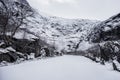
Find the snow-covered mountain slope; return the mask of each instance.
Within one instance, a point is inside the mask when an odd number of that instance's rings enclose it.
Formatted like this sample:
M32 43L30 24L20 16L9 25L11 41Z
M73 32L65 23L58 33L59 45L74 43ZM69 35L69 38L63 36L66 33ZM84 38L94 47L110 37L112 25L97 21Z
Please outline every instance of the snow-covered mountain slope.
M19 39L24 37L26 39L39 38L43 40L49 44L55 46L59 51L64 49L65 50L70 50L74 47L82 40L82 41L87 39L87 37L93 27L99 23L100 23L99 21L95 21L83 19L66 19L58 17L52 16L47 15L41 12L38 12L33 9L26 0L9 0L7 1L3 0L7 6L7 7L10 6L11 10L11 12L15 14L15 16L12 16L11 21L9 23L9 28L8 30L9 32L15 30L13 29L15 28L11 28L16 22L17 24L22 21L21 20L20 18L24 16L23 15L26 15L25 18L24 20L23 18L23 23L20 27L20 30L16 33L14 37ZM14 18L15 23L12 23L12 21ZM24 8L23 6L24 4ZM24 14L22 15L20 14ZM7 33L9 34L11 33Z
M17 65L13 65L4 67L0 67L0 80L118 80L120 79L120 75L119 73L112 70L112 69L113 68L108 65L104 66L99 64L97 64L86 58L85 57L77 56L64 55L64 56L48 59L44 60L40 60L28 62L22 63Z
M99 24L94 28L93 29L88 37L89 37L89 41L92 41L90 42L95 44L95 45L89 49L88 48L87 53L88 53L92 54L89 56L92 56L95 60L96 56L97 58L101 57L101 60L99 61L102 61L102 59L106 61L111 61L113 62L115 60L119 62L120 64L120 13L116 15L115 15L108 19L104 21Z
M101 22L99 21L95 21L83 19L66 19L58 17L45 15L35 11L33 17L28 17L28 19L27 26L23 26L20 28L27 28L29 31L34 33L34 34L42 39L48 43L52 45L57 46L55 47L59 50L63 50L62 49L68 50L69 46L67 45L71 45L72 48L74 44L75 46L80 40L84 40L88 39L86 38L90 32L93 27L99 23Z
M30 55L31 53L35 53L35 57L40 57L43 53L40 51L42 50L46 48L47 48L46 53L46 55L49 54L48 56L54 56L54 54L57 54L62 52L63 53L64 51L71 52L78 48L81 49L83 49L82 48L78 46L83 46L85 42L86 44L88 34L91 33L91 29L92 29L99 23L101 22L97 21L93 21L84 19L66 19L58 17L52 16L47 15L41 12L38 12L32 8L26 0L0 0L0 18L0 42L1 43L3 44L0 46L2 50L6 50L9 47L13 48L15 51L14 50L15 55L10 55L14 52L8 51L4 55L2 51L0 57L4 57L5 58L1 58L0 62L4 61L13 62L15 61L22 56L22 57L26 59L28 58L24 56L26 55ZM23 55L19 55L18 53L19 52Z
M120 29L120 13L116 15L115 15L108 19L102 22L95 27L92 31L90 38L92 42L99 42L104 41L119 40L120 38L120 31L119 33Z
M118 61L120 64L120 31L119 33L120 27L120 14L118 14L112 17L105 21L101 22L102 21L97 21L82 19L68 19L52 16L47 15L41 12L38 12L32 8L26 0L0 0L1 1L5 1L4 2L4 4L1 2L0 7L0 35L0 41L1 45L0 46L1 50L0 55L0 62L5 61L10 62L14 62L21 58L28 60L29 55L33 54L34 52L35 56L33 57L48 57L58 55L63 55L60 53L68 53L82 55L87 57L95 61L100 63L105 64L104 62L110 61L114 64L113 60L114 61ZM12 47L12 51L10 50L9 52L8 48ZM13 34L15 29L15 33L12 37L12 32ZM6 13L11 13L11 16L7 16L10 15ZM5 53L4 55L4 50L8 50ZM118 71L120 70L118 69L114 68ZM19 28L16 30L17 26ZM5 30L5 35L4 33Z
M57 48L62 49L66 48L65 49L67 50L68 45L75 45L81 40L79 39L85 40L87 36L91 30L97 23L96 21L84 20L85 19L77 20L71 20L60 18L55 17L45 18L47 17L43 18L39 17L41 18L37 18L40 20L34 20L35 22L34 24L30 24L31 27L27 28L29 27L26 28L30 29L30 31L35 33L37 35L41 37L49 43L55 46L60 46ZM40 22L41 23L37 23L36 25L36 21ZM35 17L34 19L36 19Z

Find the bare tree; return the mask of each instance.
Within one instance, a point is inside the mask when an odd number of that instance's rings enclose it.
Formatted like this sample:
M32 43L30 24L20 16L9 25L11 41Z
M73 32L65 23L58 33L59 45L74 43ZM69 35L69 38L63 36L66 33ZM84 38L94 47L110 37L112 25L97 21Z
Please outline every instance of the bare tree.
M1 6L0 7L1 9L0 14L1 20L0 18L1 24L1 32L3 35L4 42L6 43L6 33L5 35L6 31L6 28L9 20L10 14L8 11L9 11L7 7L7 6L3 0L0 0Z
M1 18L0 21L1 19L3 23L1 29L2 27L2 33L4 37L4 41L7 45L9 41L10 40L6 37L8 32L12 33L11 34L10 37L13 37L17 31L20 27L21 26L28 23L25 23L25 20L28 19L26 18L33 15L33 12L31 8L28 4L25 4L21 2L12 2L8 4L5 4L7 3L3 0L0 0L0 2L2 6L0 8L2 8L2 11L0 12L0 16L2 16L2 20Z

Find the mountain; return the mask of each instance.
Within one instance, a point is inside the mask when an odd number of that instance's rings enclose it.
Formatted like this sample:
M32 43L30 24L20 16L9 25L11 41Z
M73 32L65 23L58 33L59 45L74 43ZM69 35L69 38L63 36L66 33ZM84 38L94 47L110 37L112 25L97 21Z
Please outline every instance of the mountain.
M114 61L118 61L120 64L120 31L119 33L120 29L120 14L116 14L118 15L115 15L108 19L102 22L95 27L93 29L89 35L89 42L90 42L95 45L92 46L92 47L87 50L86 49L87 53L86 54L91 58L96 61L96 58L101 60L97 60L100 61L103 65L104 63L104 62L108 61L113 62L113 67L114 65ZM114 67L114 69L119 71L118 69ZM90 54L88 55L87 52L88 53Z
M36 26L36 30L37 28L36 24L37 25L38 25L36 19L37 21L37 15L34 19L34 16L36 13L29 4L26 0L0 0L0 33L0 62L6 61L9 62L13 62L22 60L26 60L31 59L30 56L37 57L46 56L54 56L56 52L55 50L51 45L47 44L47 42L42 40L39 36L40 35L35 35L38 33L31 32L29 28L33 29L29 25L34 23L35 22L34 26ZM41 22L40 20L39 22Z
M55 46L58 50L59 51L64 49L68 51L69 46L73 47L75 45L81 40L79 39L86 40L87 35L88 35L93 27L99 23L101 22L97 21L94 21L82 19L67 19L56 17L51 16L47 17L36 13L35 15L34 13L34 18L30 18L29 21L30 22L32 22L27 24L30 26L26 26L27 29L31 32L32 32L41 38L41 39L46 40L47 43Z
M116 14L118 15L113 16L110 18L104 21L99 24L93 29L93 33L91 33L91 41L94 42L108 41L113 40L119 40L120 38L119 32L120 28L120 14Z
M6 60L7 57L9 57L9 59L7 59L8 62L13 62L17 60L19 58L23 58L28 59L28 56L32 54L30 53L34 53L35 57L46 56L51 56L65 52L72 52L76 47L76 45L80 44L81 40L82 42L87 40L87 35L90 33L91 29L95 27L100 21L95 21L84 19L66 19L58 17L46 15L42 13L40 13L33 9L26 0L1 0L0 2L1 4L0 9L1 7L0 15L1 17L0 22L1 42L0 46L1 48L0 52L1 50L0 56L4 58L0 60L2 61ZM14 51L14 55L12 54Z
M94 61L99 62L103 64L108 61L112 61L113 65L115 60L116 61L120 63L120 36L119 32L120 28L120 14L118 14L104 21L91 20L85 19L67 19L54 16L50 16L45 14L41 12L39 12L32 8L26 0L0 0L0 51L0 62L6 61L9 62L14 62L18 61L18 62L31 59L35 57L36 58L50 57L58 55L66 54L79 55L85 56L93 60Z

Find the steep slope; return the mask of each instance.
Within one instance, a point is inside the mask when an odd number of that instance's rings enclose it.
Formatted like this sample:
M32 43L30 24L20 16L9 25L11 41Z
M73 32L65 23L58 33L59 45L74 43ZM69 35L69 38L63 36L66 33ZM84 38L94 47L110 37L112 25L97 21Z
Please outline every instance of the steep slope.
M118 66L113 62L116 61L119 63L120 63L120 14L116 14L118 15L115 15L108 19L104 21L99 24L94 28L93 29L88 37L89 37L89 41L91 42L93 46L91 47L87 50L86 51L87 56L93 60L97 62L97 61L99 62L100 60L100 63L105 64L106 61L111 63L112 61L114 70L120 71L116 66Z
M107 20L105 21L104 21L98 25L97 24L96 28L93 29L93 35L90 35L93 37L91 38L93 42L107 41L114 40L119 40L120 38L120 32L119 34L120 26L120 14L116 14L118 15L113 16Z
M69 45L68 47L69 44L72 48L79 43L80 40L84 40L84 41L86 40L89 33L90 33L91 29L93 29L95 25L96 25L101 22L99 21L95 21L83 19L66 19L52 16L48 16L40 15L42 14L36 12L32 18L30 17L29 19L28 26L25 27L29 30L29 31L34 33L34 34L38 36L42 39L46 41L48 43L56 47L58 50L59 51L64 49L67 50L69 49Z
M34 18L34 16L36 13L29 4L26 0L0 0L0 33L0 62L5 61L10 62L14 62L22 58L24 59L22 60L27 60L29 59L29 55L34 54L34 57L41 57L43 56L47 57L54 56L56 52L55 53L55 49L53 49L53 47L48 44L46 43L48 42L41 40L43 39L39 37L39 33L38 35L35 34L38 34L30 31L31 28L30 28L29 24L33 24L34 21L32 21L33 19L37 19L36 17ZM36 25L36 30L37 28L36 24L37 25L38 25L36 20L35 21L35 23L34 28ZM41 18L41 17L37 17L40 18L39 21ZM41 22L44 23L45 21L44 22L40 21ZM50 54L45 54L48 53ZM29 27L30 29L28 29Z
M82 42L87 40L87 36L94 27L96 25L100 22L98 21L94 21L82 19L66 19L58 17L45 15L34 10L29 4L26 0L1 0L0 2L1 4L0 9L1 7L0 16L1 16L0 23L0 29L1 35L0 33L1 45L0 44L1 49L0 51L1 51L0 55L1 57L5 56L0 61L6 60L6 58L9 57L9 59L7 59L7 61L11 62L15 61L22 56L22 58L31 54L31 53L35 53L35 57L38 57L42 55L44 51L48 53L46 56L53 56L57 52L61 53L61 51L65 51L69 52L73 51L76 47L76 46ZM7 49L11 47L10 51ZM4 51L6 51L5 54L4 53L3 55ZM12 54L14 51L14 55ZM40 51L45 50L42 52ZM20 53L20 54L17 53L21 52ZM47 51L46 49L47 47ZM12 53L11 51L12 49Z

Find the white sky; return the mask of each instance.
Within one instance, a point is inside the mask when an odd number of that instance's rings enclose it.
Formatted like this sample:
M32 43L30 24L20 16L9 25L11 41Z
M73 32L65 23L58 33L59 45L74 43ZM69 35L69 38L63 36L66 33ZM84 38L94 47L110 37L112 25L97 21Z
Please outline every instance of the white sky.
M36 9L37 9L42 12L52 15L61 17L66 18L78 18L89 19L104 20L120 12L120 0L28 0L28 1L31 5L32 6Z

